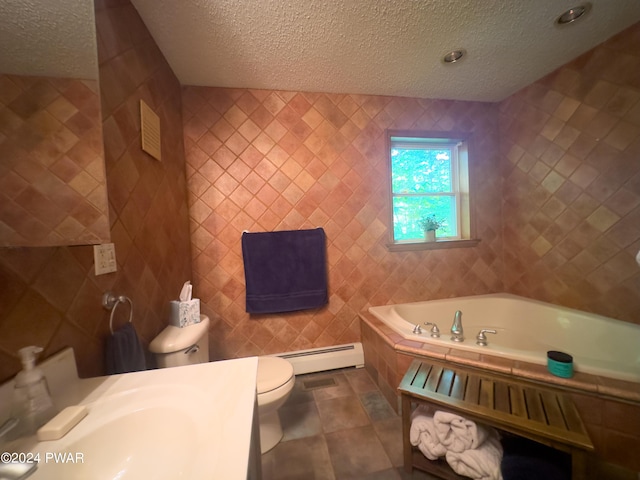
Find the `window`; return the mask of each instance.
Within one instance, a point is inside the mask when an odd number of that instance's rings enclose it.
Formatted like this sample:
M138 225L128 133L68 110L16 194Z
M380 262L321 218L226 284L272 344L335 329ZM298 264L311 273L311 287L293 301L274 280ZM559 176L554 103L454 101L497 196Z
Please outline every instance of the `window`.
M392 246L411 245L417 244L422 248L443 248L443 243L449 242L451 246L466 246L459 243L472 238L469 190L468 144L466 136L443 132L424 132L388 131L390 177ZM443 224L437 231L438 245L425 245L425 232L420 223L421 219L433 215Z

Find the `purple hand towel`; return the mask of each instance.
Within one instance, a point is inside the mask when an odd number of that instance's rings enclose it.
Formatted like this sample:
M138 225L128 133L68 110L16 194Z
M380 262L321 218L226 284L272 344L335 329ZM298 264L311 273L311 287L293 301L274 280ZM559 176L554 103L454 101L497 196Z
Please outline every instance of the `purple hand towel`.
M146 370L146 362L145 353L135 329L131 322L128 322L107 338L106 353L106 365L107 375L125 373Z
M276 313L318 308L328 303L325 231L321 228L307 230L248 233L242 234L242 248L246 286L246 311L250 313Z

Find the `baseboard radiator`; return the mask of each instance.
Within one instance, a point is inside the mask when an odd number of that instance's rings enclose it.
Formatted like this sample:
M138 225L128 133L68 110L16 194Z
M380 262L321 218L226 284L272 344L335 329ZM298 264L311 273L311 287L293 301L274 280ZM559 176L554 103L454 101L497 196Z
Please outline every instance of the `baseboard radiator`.
M323 371L349 367L354 367L359 368L364 366L364 356L362 343L355 343L342 345L289 352L279 354L275 355L285 359L292 363L296 375Z

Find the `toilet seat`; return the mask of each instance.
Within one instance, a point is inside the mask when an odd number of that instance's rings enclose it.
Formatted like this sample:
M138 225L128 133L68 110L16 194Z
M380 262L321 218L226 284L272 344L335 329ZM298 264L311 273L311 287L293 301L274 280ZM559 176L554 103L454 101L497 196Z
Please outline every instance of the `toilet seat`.
M266 356L258 356L257 383L257 395L264 394L277 389L289 382L294 376L293 367L290 362L278 357Z

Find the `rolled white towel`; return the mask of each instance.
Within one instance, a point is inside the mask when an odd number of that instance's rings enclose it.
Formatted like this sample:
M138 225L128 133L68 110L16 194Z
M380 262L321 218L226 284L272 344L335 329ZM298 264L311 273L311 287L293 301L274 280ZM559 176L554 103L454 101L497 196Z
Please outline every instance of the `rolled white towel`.
M484 427L476 425L476 423L458 415L443 411L436 411L433 417L436 433L440 442L446 447L447 451L452 451L458 453L480 447L487 437L487 431Z
M447 450L439 441L435 431L434 420L430 415L425 414L428 410L418 408L412 413L412 421L410 429L410 443L418 448L422 452L424 456L430 460L434 460L445 455Z
M480 480L502 480L501 465L503 450L497 435L490 435L479 448L467 450L463 452L446 451L446 460L450 466L457 474Z

